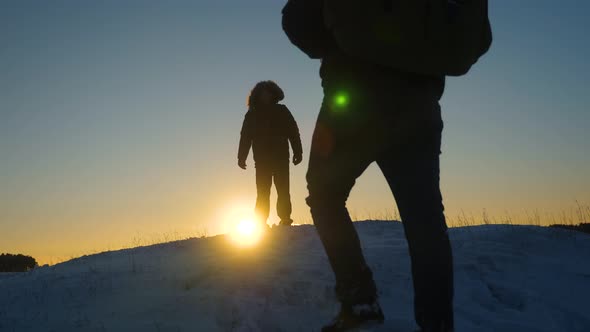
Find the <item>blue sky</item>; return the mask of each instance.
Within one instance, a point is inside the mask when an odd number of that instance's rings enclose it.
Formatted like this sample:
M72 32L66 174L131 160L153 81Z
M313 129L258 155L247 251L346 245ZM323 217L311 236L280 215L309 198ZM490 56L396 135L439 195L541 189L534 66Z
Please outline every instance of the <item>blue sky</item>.
M280 11L285 1L0 1L0 251L28 251L49 257L59 257L121 245L138 234L159 234L171 231L182 232L206 228L211 233L223 231L229 219L252 208L255 194L253 169L244 172L235 165L238 137L249 89L259 80L274 79L285 89L286 103L299 123L305 148L304 163L292 169L292 191L295 220L309 222L304 175L311 134L322 96L318 74L319 62L308 59L287 41L280 27ZM491 1L490 10L495 40L491 50L466 77L449 79L442 102L445 127L443 135L442 184L448 215L456 215L462 210L479 214L484 207L493 215L537 210L554 214L570 210L575 202L590 203L590 143L589 45L588 40L590 3L586 1ZM396 205L376 167L371 167L354 188L348 205L356 217L377 216Z

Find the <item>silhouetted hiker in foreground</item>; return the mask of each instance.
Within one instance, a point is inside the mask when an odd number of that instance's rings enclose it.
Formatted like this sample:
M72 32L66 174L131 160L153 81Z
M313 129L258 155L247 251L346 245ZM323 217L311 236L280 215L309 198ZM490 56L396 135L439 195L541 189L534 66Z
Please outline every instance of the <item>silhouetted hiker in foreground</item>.
M397 202L409 248L414 290L414 308L416 322L424 332L445 332L453 330L453 279L452 256L439 185L439 158L443 125L439 103L445 84L445 75L463 75L489 47L492 38L487 15L487 0L457 1L420 1L290 0L283 10L283 27L292 42L311 57L322 59L320 71L324 97L313 136L307 178L309 194L307 200L317 230L336 278L336 293L341 305L339 315L321 331L347 331L368 323L380 323L384 320L372 272L364 258L359 239L345 204L355 181L371 163L376 162L382 171Z
M284 98L284 93L278 85L271 81L261 81L253 88L248 99L248 105L249 109L245 116L241 132L238 155L238 166L246 170L246 160L251 146L255 161L256 175L257 197L255 209L257 220L265 224L269 216L270 204L270 192L273 180L277 191L277 213L280 218L280 225L287 226L292 225L291 212L291 205L289 189L289 141L293 150L293 164L298 165L302 160L302 148L298 126L292 115L286 106L278 103Z

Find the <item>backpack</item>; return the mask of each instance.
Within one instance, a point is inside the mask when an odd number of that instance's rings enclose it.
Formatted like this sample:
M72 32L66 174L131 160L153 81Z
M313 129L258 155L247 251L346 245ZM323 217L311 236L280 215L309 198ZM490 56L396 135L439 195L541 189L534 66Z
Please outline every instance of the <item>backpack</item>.
M323 3L323 16L325 25L334 38L339 49L348 55L403 71L421 74L458 76L466 74L472 66L491 47L492 33L488 15L488 0L322 0L315 0Z
M312 59L320 59L325 57L329 52L337 47L332 33L328 30L324 24L323 12L324 8L323 0L289 0L282 10L282 28L291 42Z

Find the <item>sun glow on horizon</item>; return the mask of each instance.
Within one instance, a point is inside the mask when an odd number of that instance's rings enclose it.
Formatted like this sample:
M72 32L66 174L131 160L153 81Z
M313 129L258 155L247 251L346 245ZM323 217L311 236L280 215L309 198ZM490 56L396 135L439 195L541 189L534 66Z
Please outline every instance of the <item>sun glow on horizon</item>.
M263 232L262 226L258 223L251 219L243 219L236 224L230 233L230 237L234 243L240 246L247 247L253 246L258 243L262 236Z

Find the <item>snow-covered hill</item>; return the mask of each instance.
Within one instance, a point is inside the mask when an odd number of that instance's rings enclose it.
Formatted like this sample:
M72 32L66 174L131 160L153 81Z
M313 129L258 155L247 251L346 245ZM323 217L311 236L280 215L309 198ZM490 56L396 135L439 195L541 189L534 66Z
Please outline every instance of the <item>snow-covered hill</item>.
M28 273L0 278L0 331L315 331L335 313L337 306L332 290L333 278L314 227L308 225L269 231L256 249L238 248L229 244L225 236L188 240L88 256ZM456 310L457 331L501 331L505 332L552 331L590 331L590 236L572 231L551 228L501 225L450 229L455 258ZM409 332L415 329L412 317L412 289L408 254L401 224L392 222L356 222L368 260L374 271L386 317L386 327L380 330Z

